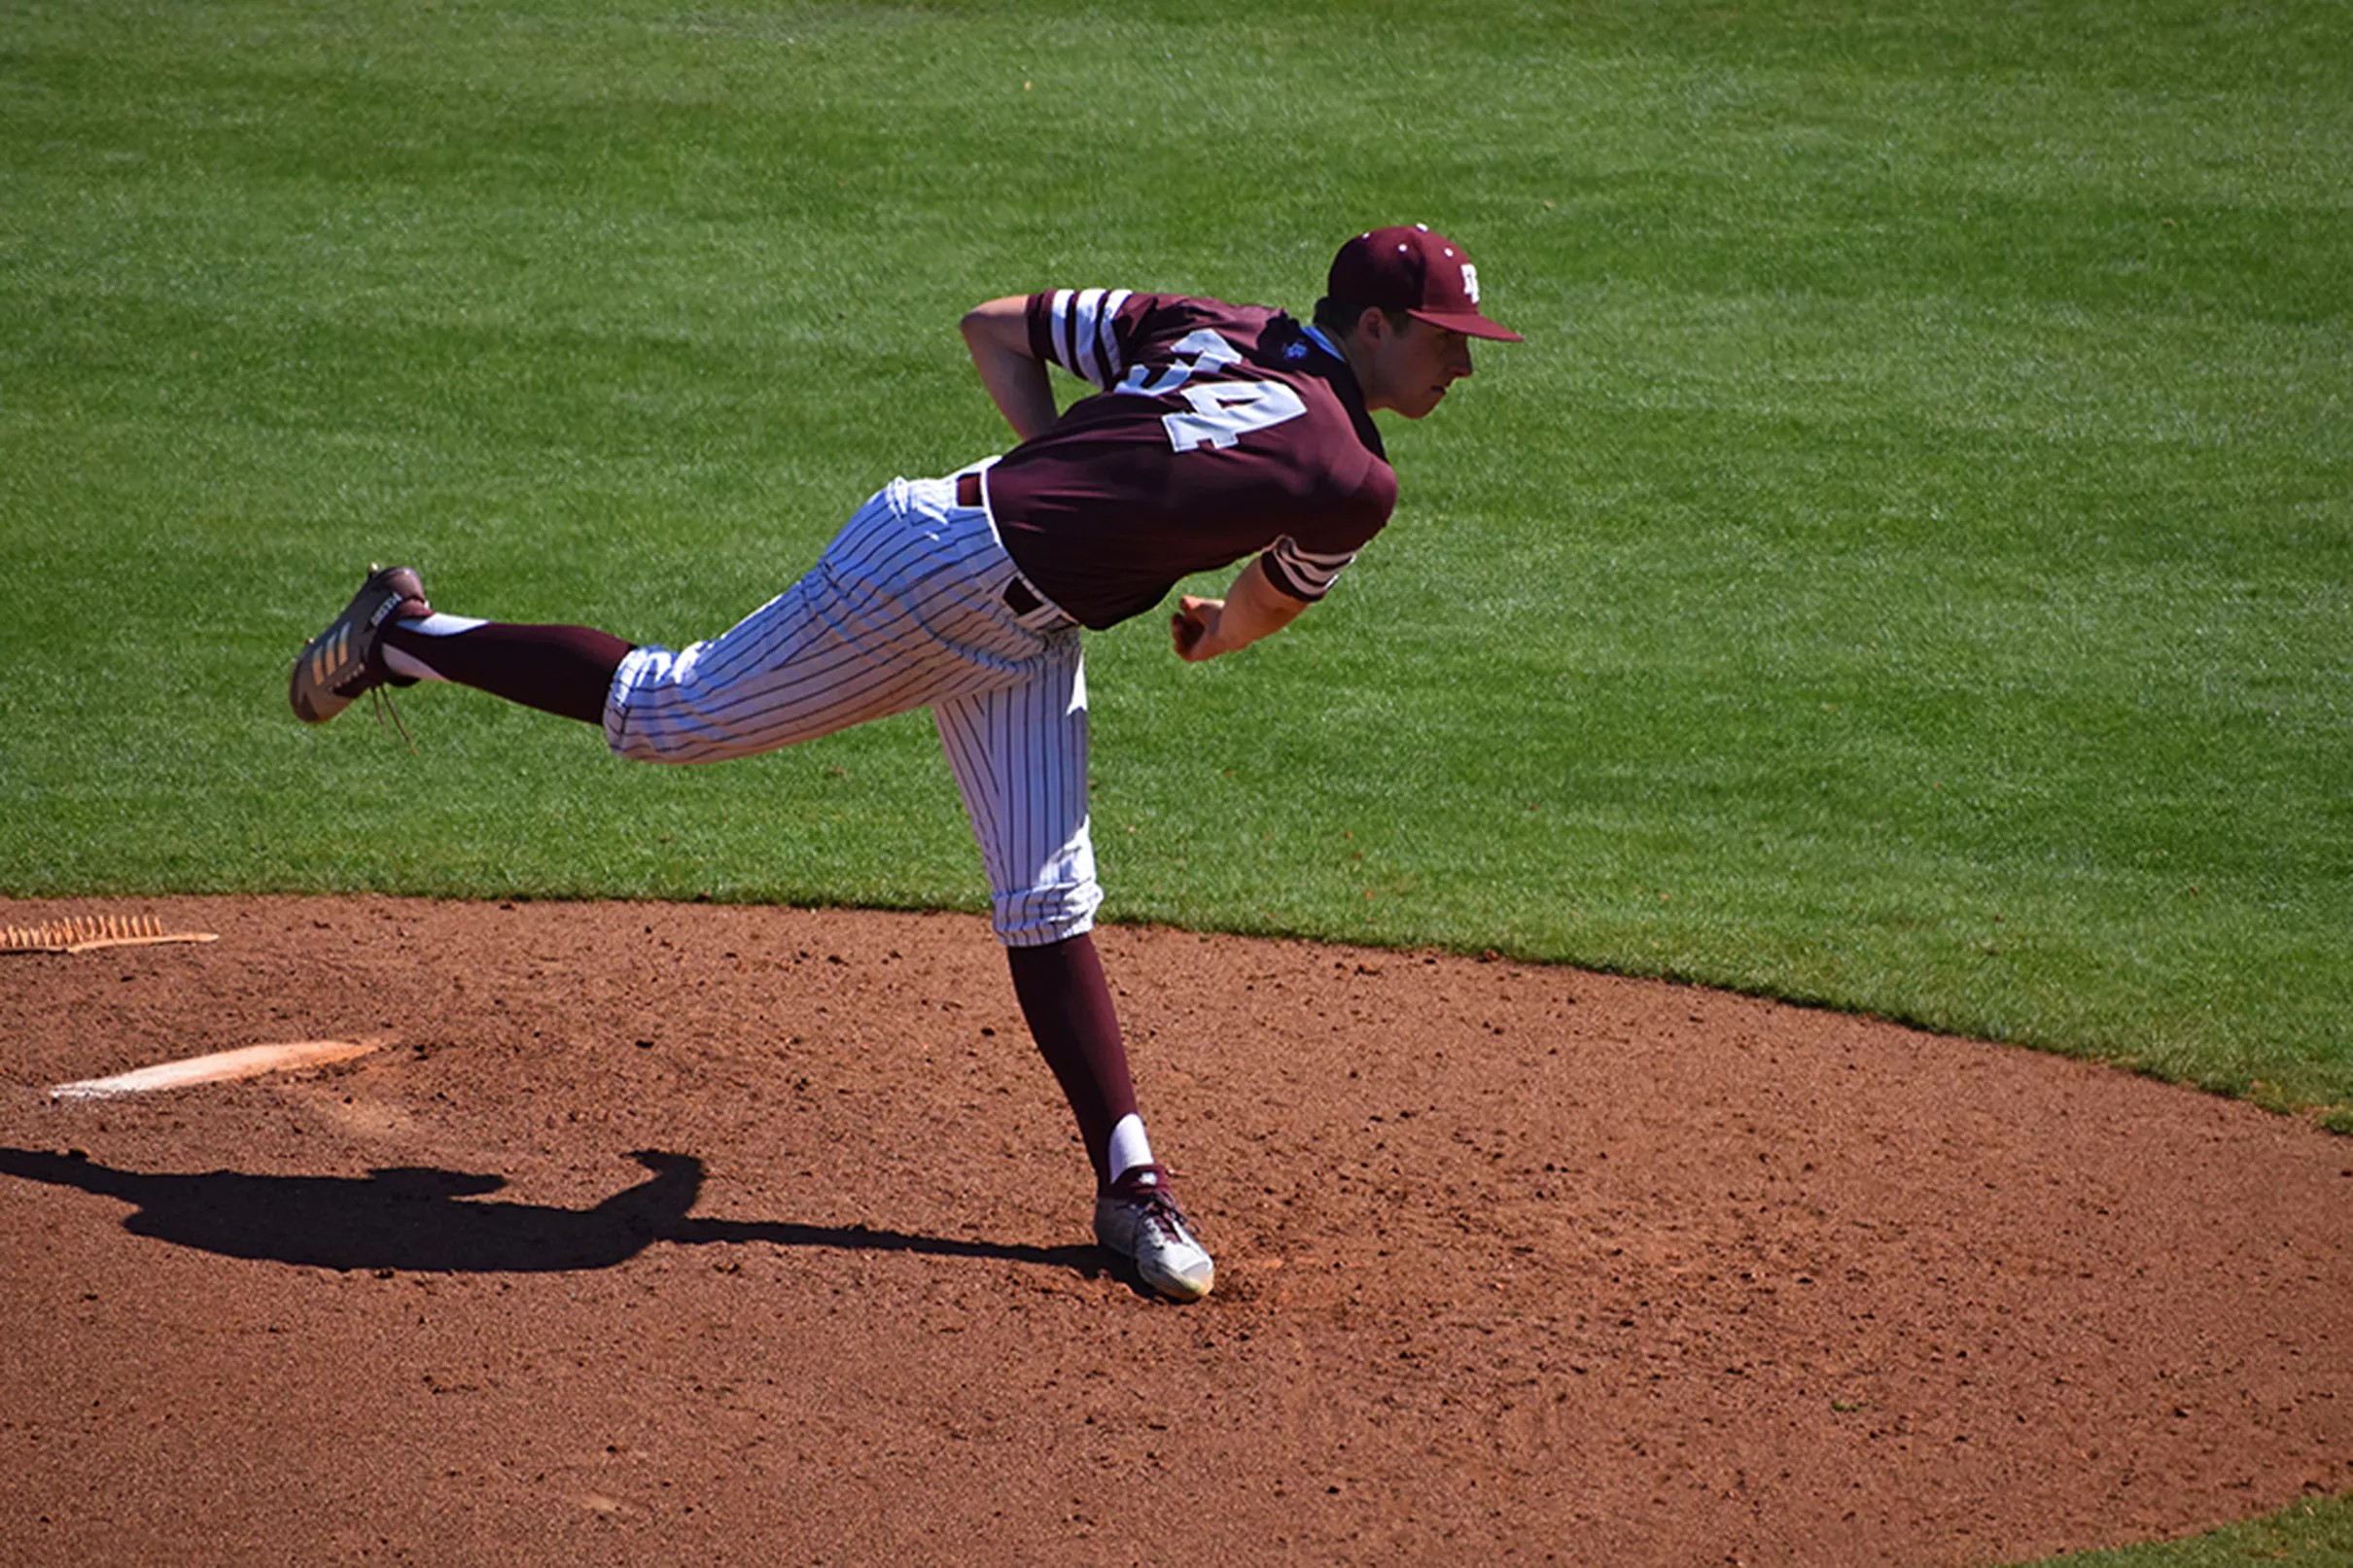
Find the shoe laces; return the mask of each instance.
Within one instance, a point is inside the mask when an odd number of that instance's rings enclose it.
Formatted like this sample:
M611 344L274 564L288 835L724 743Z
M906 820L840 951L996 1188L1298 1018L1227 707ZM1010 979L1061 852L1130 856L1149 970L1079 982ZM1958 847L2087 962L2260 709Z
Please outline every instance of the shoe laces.
M397 682L383 666L383 653L380 639L369 648L369 657L362 661L360 679L371 682L368 687L374 719L379 728L383 728L387 716L413 754L420 754L412 736L407 730L390 695L390 686L396 683L406 684L405 680ZM389 619L421 618L432 613L430 606L422 601L404 600L397 604ZM413 614L404 617L402 611L412 604L416 607Z
M1155 1196L1142 1207L1141 1222L1149 1226L1166 1241L1196 1245L1187 1219L1174 1200L1164 1196Z
M1164 1177L1147 1181L1138 1181L1118 1184L1116 1189L1122 1201L1131 1205L1141 1219L1153 1225L1165 1234L1189 1235L1189 1223Z
M402 719L385 684L379 683L369 688L374 719L378 727L383 728L388 714L394 727L407 745L412 754L421 754L413 739Z

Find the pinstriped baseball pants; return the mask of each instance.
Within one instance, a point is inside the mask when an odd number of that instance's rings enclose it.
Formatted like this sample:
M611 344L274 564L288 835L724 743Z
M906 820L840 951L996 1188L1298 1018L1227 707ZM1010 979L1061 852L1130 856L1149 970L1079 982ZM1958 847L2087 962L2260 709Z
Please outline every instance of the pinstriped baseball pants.
M958 505L953 479L900 480L881 489L855 514L806 576L720 636L678 650L641 646L624 657L608 695L604 723L610 749L629 759L697 764L770 750L920 707L931 707L992 884L994 930L1009 946L1041 945L1088 931L1102 895L1096 878L1087 809L1088 719L1079 628L1050 611L1017 618L1002 595L1014 569L984 507Z

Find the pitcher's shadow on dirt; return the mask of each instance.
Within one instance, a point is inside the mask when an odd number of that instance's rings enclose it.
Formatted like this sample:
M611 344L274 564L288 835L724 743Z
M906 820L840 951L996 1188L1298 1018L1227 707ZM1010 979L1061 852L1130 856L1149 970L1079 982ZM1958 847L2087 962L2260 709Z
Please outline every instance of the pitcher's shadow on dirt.
M525 1272L595 1270L620 1265L658 1242L688 1245L761 1243L1007 1261L1098 1275L1108 1272L1105 1255L1092 1245L1047 1248L945 1238L865 1228L690 1218L704 1179L703 1163L690 1156L650 1150L629 1156L651 1175L583 1210L477 1198L505 1187L504 1177L428 1167L381 1167L363 1177L253 1175L234 1171L150 1174L109 1167L85 1157L0 1147L0 1173L113 1197L137 1207L123 1223L130 1233L226 1256L331 1269L433 1272Z

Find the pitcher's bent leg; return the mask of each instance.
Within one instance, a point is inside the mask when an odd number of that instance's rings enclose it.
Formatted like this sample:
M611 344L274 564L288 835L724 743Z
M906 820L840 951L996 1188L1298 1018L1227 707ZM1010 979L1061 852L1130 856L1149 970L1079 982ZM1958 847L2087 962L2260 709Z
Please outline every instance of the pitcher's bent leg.
M934 716L991 882L994 930L1007 946L1034 946L1062 940L1089 931L1102 898L1091 843L1087 797L1088 715L1079 634L1074 630L1051 635L1026 678L1018 683L935 704Z
M1019 685L935 706L935 717L981 850L993 891L993 926L1006 948L1017 998L1036 1044L1067 1098L1101 1192L1117 1174L1114 1147L1123 1127L1134 1146L1147 1150L1122 1030L1090 931L1102 894L1095 876L1086 797L1088 732L1084 677L1077 632L1048 638L1034 673Z

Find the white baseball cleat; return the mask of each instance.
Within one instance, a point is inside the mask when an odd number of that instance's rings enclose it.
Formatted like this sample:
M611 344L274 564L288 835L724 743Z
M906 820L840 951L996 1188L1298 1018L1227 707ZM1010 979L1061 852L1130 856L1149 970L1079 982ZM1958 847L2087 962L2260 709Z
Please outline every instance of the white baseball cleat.
M1101 1246L1133 1263L1144 1284L1164 1297L1180 1302L1198 1301L1211 1293L1214 1278L1213 1261L1195 1237L1170 1190L1166 1172L1157 1165L1132 1167L1099 1195L1094 1215L1095 1234Z

